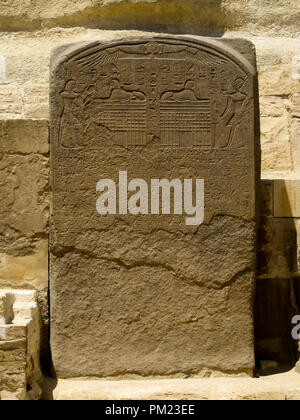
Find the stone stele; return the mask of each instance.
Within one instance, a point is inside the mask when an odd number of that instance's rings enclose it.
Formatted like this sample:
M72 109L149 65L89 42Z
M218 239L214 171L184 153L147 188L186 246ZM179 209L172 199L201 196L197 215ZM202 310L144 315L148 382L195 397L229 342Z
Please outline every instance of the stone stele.
M58 377L146 375L217 374L250 374L254 366L253 311L252 306L255 280L256 196L259 167L259 149L258 96L255 51L251 43L242 40L222 41L197 37L150 35L144 37L119 39L104 43L100 41L62 47L53 53L51 76L51 166L52 180L51 253L51 343L54 366ZM204 179L204 221L199 225L186 225L186 214L174 214L175 189L170 195L171 207L170 214L153 214L144 214L130 214L125 204L120 205L117 197L117 214L100 215L95 208L101 192L95 190L99 179L112 179L118 193L119 171L127 171L128 183L133 179L143 179L150 188L152 179L180 180L193 179L194 199L196 179ZM128 191L128 199L138 193Z

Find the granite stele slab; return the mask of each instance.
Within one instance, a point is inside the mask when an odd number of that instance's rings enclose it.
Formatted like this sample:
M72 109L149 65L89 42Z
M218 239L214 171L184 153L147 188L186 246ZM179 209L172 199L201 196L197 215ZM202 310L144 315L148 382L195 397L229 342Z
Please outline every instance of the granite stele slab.
M54 366L58 377L145 375L206 374L212 372L251 374L254 365L253 316L252 306L255 280L256 209L256 189L259 172L259 138L257 77L254 46L246 41L212 40L198 37L150 35L143 37L65 46L55 51L52 58L51 83L51 177L52 199L51 222L51 344Z

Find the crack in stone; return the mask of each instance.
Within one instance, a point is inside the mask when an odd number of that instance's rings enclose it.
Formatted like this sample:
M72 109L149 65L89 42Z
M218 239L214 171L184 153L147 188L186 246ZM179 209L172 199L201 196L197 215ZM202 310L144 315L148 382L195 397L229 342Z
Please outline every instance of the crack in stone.
M177 272L175 268L174 268L168 264L155 261L146 261L142 260L131 263L127 263L120 258L112 258L100 257L93 253L87 250L82 250L71 246L65 248L54 254L57 257L63 257L67 254L71 252L76 255L84 256L89 259L95 259L93 260L103 261L107 263L114 263L126 270L133 270L137 268L145 267L152 268L159 268L164 270L171 274L175 278L191 285L199 287L203 287L209 290L220 290L229 287L242 275L253 271L253 268L249 266L242 269L237 272L227 281L223 284L216 284L208 285L202 281L197 281L193 278L187 277Z

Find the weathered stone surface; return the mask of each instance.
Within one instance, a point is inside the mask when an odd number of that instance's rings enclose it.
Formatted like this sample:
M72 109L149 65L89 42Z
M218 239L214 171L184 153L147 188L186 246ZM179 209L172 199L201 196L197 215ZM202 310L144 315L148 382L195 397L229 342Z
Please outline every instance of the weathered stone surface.
M32 83L24 86L24 118L28 119L29 118L34 118L39 119L43 118L49 120L49 103L48 99L49 93L49 84L36 84Z
M289 125L287 117L280 117L276 118L272 117L261 117L261 140L262 144L270 142L279 146L283 143L289 144Z
M281 97L273 96L261 96L260 99L260 112L262 117L286 117L289 115L288 112L288 108L290 103L289 100ZM272 75L269 76L272 77Z
M34 249L27 255L11 255L4 253L0 253L0 287L5 287L32 288L39 290L47 289L48 285L48 239L44 239L34 243Z
M221 2L222 8L226 15L226 26L235 30L244 28L244 30L257 36L263 33L267 33L279 36L287 36L289 35L297 37L299 33L299 28L298 24L300 12L300 7L296 0L290 0L286 1L282 0L249 0L246 2L242 0L222 0Z
M26 326L25 325L21 325L7 324L5 327L5 336L7 340L12 341L10 340L15 340L23 338L26 338L27 330Z
M0 288L34 288L38 290L47 289L48 281L48 226L49 196L48 192L49 184L48 162L49 144L49 133L48 120L25 120L13 119L13 120L0 121L0 231Z
M23 89L16 84L4 84L0 83L0 115L1 119L22 118L23 114Z
M134 28L147 30L154 27L158 30L167 30L183 32L199 32L199 28L203 27L201 33L209 33L216 28L219 32L223 26L224 14L220 7L220 3L213 0L205 0L201 3L187 0L184 3L180 0L97 0L69 1L63 3L53 2L46 4L42 1L38 1L33 5L27 7L19 0L15 0L13 9L5 4L0 7L0 30L23 29L39 29L42 25L47 27L64 26L84 26L94 28L101 27L105 29Z
M25 372L26 364L25 360L21 361L17 361L3 362L0 365L0 384L1 400L2 398L2 392L5 391L10 392L12 397L13 395L17 399L24 400L26 397L26 374Z
M276 143L276 139L274 142L267 142L261 144L261 151L263 156L261 170L262 168L262 175L263 179L268 173L272 178L272 173L281 172L288 173L292 170L291 153L291 146L289 142Z
M246 3L242 0L183 0L63 0L54 1L38 0L33 2L29 0L12 0L0 2L0 30L12 30L37 29L45 27L74 26L115 29L122 28L138 28L147 30L151 29L189 33L208 34L225 31L226 29L246 31L253 34L267 33L285 36L297 37L300 33L298 24L300 12L298 0L281 1L277 0L250 0Z
M48 121L44 120L8 120L0 122L0 153L15 154L28 154L32 153L41 154L47 154L49 151L49 136Z
M270 116L266 117L261 117L261 142L262 154L264 155L264 159L262 159L262 172L279 171L284 171L289 172L293 166L291 160L291 148L289 128L289 121L287 116L283 117L275 117Z
M255 63L252 46L242 41L231 41L236 50L223 43L199 38L147 37L120 41L109 44L94 43L60 50L54 55L51 86L52 172L53 206L51 236L51 332L52 354L56 371L60 377L95 375L103 376L133 373L144 375L164 375L185 372L201 373L206 368L217 371L250 373L254 366L252 307L255 259L255 193L258 174L258 125L255 116L257 101ZM102 177L117 180L119 170L128 171L128 179L141 178L150 183L151 179L205 179L205 217L202 226L186 226L184 215L98 215L96 209L96 184ZM236 51L248 51L252 64Z
M0 399L15 399L19 400L30 399L38 399L41 394L41 387L40 354L40 326L39 313L36 301L36 293L31 290L22 290L0 289Z
M277 95L286 96L291 95L299 89L299 85L298 81L293 78L293 69L291 64L282 64L270 66L261 66L259 73L259 81L260 93L261 95L272 96Z
M44 120L25 120L13 119L0 122L0 215L0 288L33 288L42 292L48 288L48 221L49 199L48 190L49 184L48 179L49 175L48 170L49 136L48 122ZM10 340L19 333L15 328L6 330ZM47 334L44 328L43 335ZM44 324L48 323L47 319Z
M48 159L40 154L2 154L0 162L0 211L1 215L0 224L0 252L12 255L25 255L31 252L35 249L35 244L41 239L43 234L47 232L48 214Z
M299 375L293 370L289 371L291 372L258 378L207 378L203 379L195 378L184 379L180 378L164 379L114 380L92 380L60 379L53 393L54 400L135 400L254 400L300 400ZM50 394L47 399L52 399Z

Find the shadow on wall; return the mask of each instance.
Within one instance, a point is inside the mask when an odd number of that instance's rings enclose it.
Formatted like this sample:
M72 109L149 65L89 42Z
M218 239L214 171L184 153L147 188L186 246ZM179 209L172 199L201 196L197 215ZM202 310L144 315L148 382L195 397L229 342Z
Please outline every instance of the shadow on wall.
M0 30L6 31L23 30L35 30L43 28L60 27L82 27L94 29L121 30L137 30L176 33L178 34L187 33L208 36L221 36L224 32L225 21L228 17L224 12L221 6L223 0L164 0L142 1L135 2L123 1L102 5L90 6L80 10L80 5L73 10L66 10L63 14L60 9L55 13L48 12L48 16L34 18L29 15L22 15L22 19L17 16L0 16Z
M274 209L274 181L266 181L263 186L264 191L262 195L268 199L262 200L261 219L259 232L258 275L255 302L255 338L256 346L255 351L258 371L261 367L267 374L276 371L293 368L298 358L298 341L292 338L292 330L294 326L291 321L295 315L300 315L300 286L299 261L297 241L297 228L295 219L291 216L293 212L291 206L289 196L283 181L280 191L280 200L283 204L284 210L282 214Z

